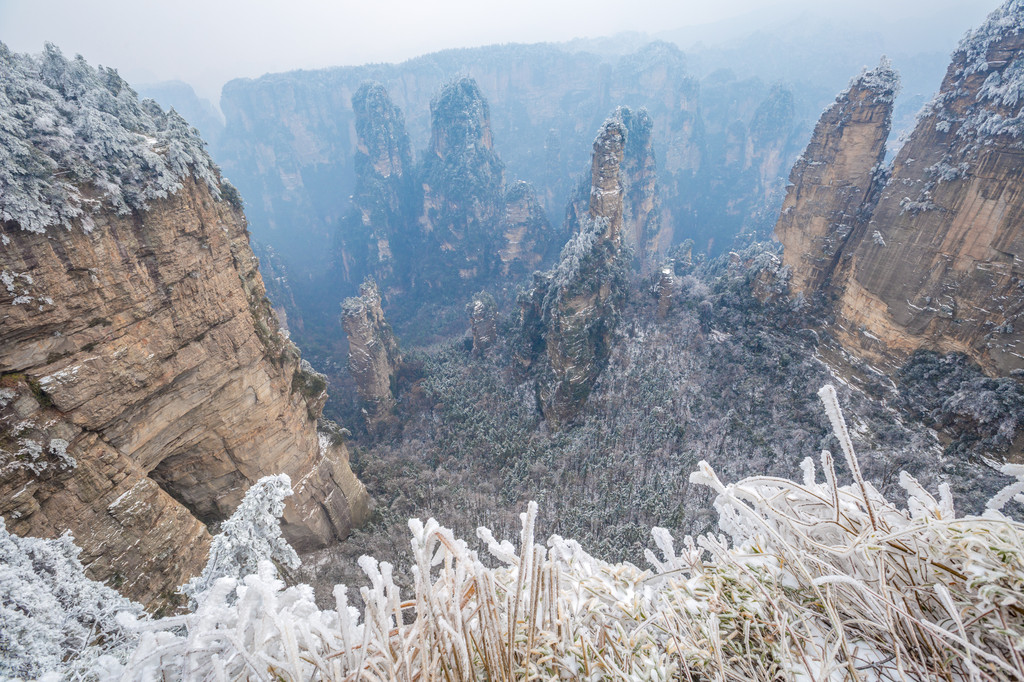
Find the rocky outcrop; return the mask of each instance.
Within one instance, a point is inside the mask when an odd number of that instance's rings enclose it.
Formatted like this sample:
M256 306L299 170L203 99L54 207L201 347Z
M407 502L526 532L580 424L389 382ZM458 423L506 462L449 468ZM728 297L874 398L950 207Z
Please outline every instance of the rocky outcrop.
M504 197L504 213L500 228L501 240L499 244L500 271L501 277L507 281L520 281L539 268L547 258L554 242L553 235L544 212L532 187L524 181L515 181L507 190Z
M622 118L627 130L627 143L620 172L620 181L624 190L623 216L625 244L633 250L642 272L648 272L665 255L675 240L671 224L663 218L654 147L653 126L652 120L645 109L634 112L627 108L621 108L618 113Z
M915 349L965 353L991 374L1006 374L1024 368L1024 326L1018 320L1024 309L1020 283L1024 278L1024 145L1020 142L1024 122L1024 6L1020 0L1011 0L994 12L982 27L966 37L955 52L937 98L922 112L918 125L893 162L888 179L860 206L861 217L830 272L837 316L835 333L844 347L870 361L889 366L899 365ZM794 270L811 282L802 265L807 262L794 255L807 242L784 237L782 241Z
M488 105L474 80L462 76L444 85L431 102L431 141L419 174L419 184L422 190L422 209L419 214L421 233L418 239L425 245L412 264L419 290L456 292L465 290L468 285L492 282L495 278L518 276L532 271L548 251L551 235L546 219L530 185L523 182L514 183L506 190L504 165L494 150Z
M483 353L486 349L493 345L497 338L497 305L493 297L489 293L482 291L473 296L472 300L467 304L466 309L470 319L473 348L473 352L477 354Z
M548 217L560 216L578 171L588 166L591 136L615 106L645 107L653 123L651 135L664 196L662 217L675 235L694 238L699 252L711 245L724 252L737 231L752 225L768 230L776 215L785 173L806 141L806 123L820 108L818 93L800 92L798 112L785 107L784 97L756 79L740 79L720 69L702 80L689 73L685 55L673 45L659 41L617 58L567 50L555 45L503 45L436 53L399 64L380 64L268 75L255 80L235 80L225 86L221 103L228 123L214 156L251 202L248 211L255 237L273 246L288 263L297 281L318 268L329 252L322 247L347 211L357 173L358 138L351 98L367 79L382 83L403 113L416 152L429 146L433 123L430 102L447 81L462 74L475 81L488 103L490 137L510 175L531 183ZM762 115L770 111L779 116L769 121ZM762 206L766 196L771 196L771 207ZM388 286L379 282L386 297Z
M240 213L190 180L180 192L139 215L94 217L93 232L59 229L43 234L28 233L11 222L4 225L3 271L15 280L15 291L1 291L0 369L18 394L4 423L8 447L17 449L0 478L0 509L13 533L48 537L70 529L94 578L111 581L127 595L154 605L203 567L209 536L203 524L228 517L250 484L270 473L288 473L297 486L284 517L284 533L297 547L310 548L342 538L366 517L366 491L349 469L346 451L321 446L315 426L325 395L324 383L306 382L297 351L280 333L265 296ZM66 451L78 466L42 478L18 463L32 439L19 433L27 420L40 432L37 442L53 451L55 439L67 442ZM14 304L19 296L53 303Z
M363 83L352 97L352 108L355 116L356 144L355 162L356 184L350 212L336 236L338 242L334 262L337 280L351 286L369 276L382 283L390 294L402 293L408 285L406 269L400 267L396 273L396 261L405 265L413 256L415 241L413 237L417 201L414 191L413 164L411 148L402 113L393 103L385 88L379 82Z
M538 400L545 417L554 427L572 421L581 410L601 372L607 364L619 307L625 290L625 264L622 255L623 202L624 190L621 177L621 169L629 132L620 117L612 117L604 123L593 145L590 202L587 218L563 249L556 269L534 277L534 288L521 297L522 317L521 365L537 370Z
M651 118L643 108L636 112L627 107L618 107L610 118L620 122L626 131L626 142L620 160L608 155L602 159L598 177L594 176L595 168L591 168L587 182L581 182L567 211L567 217L571 230L577 231L583 216L592 217L595 211L601 215L622 217L610 218L620 222L609 227L633 253L642 273L651 270L673 243L672 225L663 220L652 134L653 126ZM593 206L596 197L591 190L596 187L600 190L597 198L598 206Z
M430 252L421 254L417 261L417 287L431 289L460 289L459 284L489 278L495 269L498 249L498 225L502 218L504 166L494 151L490 126L489 109L475 82L468 78L460 78L446 84L431 102L431 141L420 173L423 195L423 209L419 217L423 240Z
M239 204L187 129L160 129L163 114L149 105L138 108L134 93L111 72L96 72L79 60L61 79L34 81L18 111L38 113L48 107L47 97L62 104L56 115L106 124L64 146L55 147L36 133L3 131L4 143L30 150L43 161L55 153L85 153L90 143L112 149L113 141L149 147L149 163L173 159L177 149L191 148L189 165L167 166L162 175L132 174L136 185L89 181L131 165L132 148L77 168L77 185L67 183L68 175L37 176L32 182L61 181L70 202L76 195L88 199L88 209L69 216L65 227L6 219L0 227L0 440L0 511L13 533L50 537L71 531L91 577L111 583L126 595L157 608L174 600L174 589L203 568L210 538L204 524L228 517L252 483L267 474L287 473L296 484L282 524L287 538L299 548L322 546L344 536L367 515L367 492L350 470L346 451L321 442L315 424L325 397L325 383L301 365L298 351L280 331L263 288ZM68 67L50 53L48 69L5 73L6 84ZM31 185L22 179L5 189L2 203ZM142 195L149 198L131 209L116 202ZM51 194L49 206L36 205L34 216L58 205ZM45 135L62 135L55 124Z
M552 235L543 211L529 183L515 182L506 188L504 166L493 147L488 106L474 80L462 77L445 84L433 99L431 143L420 165L414 168L402 114L379 83L365 83L352 97L358 146L355 159L356 185L351 211L338 230L333 279L335 290L344 291L366 276L373 277L388 301L413 305L432 293L455 295L481 283L518 278L535 270L550 249ZM413 294L405 300L397 299L404 294Z
M348 339L349 347L349 369L357 384L365 422L369 431L374 432L387 422L395 405L394 388L395 377L402 360L397 343L382 310L380 294L376 283L369 278L360 288L360 296L346 299L342 305L342 324Z
M784 263L793 270L790 285L793 294L812 294L822 288L833 272L839 255L854 229L885 155L885 142L889 134L894 99L899 79L886 61L877 68L861 74L822 116L815 129L809 145L792 170L789 188L774 232L784 246Z

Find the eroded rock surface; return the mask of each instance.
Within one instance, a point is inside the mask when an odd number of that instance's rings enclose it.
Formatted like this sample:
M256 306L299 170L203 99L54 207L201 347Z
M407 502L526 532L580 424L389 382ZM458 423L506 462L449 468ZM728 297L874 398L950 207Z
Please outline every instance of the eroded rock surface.
M473 352L479 354L494 344L497 339L497 305L492 295L482 291L473 296L472 300L467 304L466 308L470 318L473 348Z
M0 97L5 105L0 148L17 150L4 161L0 211L0 514L14 533L47 537L72 532L90 576L110 583L156 610L174 603L174 590L204 567L210 538L205 524L228 517L251 484L267 474L288 473L296 488L282 519L286 536L298 549L322 546L344 537L367 516L367 492L349 469L347 451L320 438L316 426L327 388L279 328L258 273L236 190L221 178L197 134L179 116L144 101L111 69L94 69L79 58L70 63L51 45L38 57L12 54L0 43Z
M603 124L593 145L590 202L588 213L579 230L563 248L558 265L551 272L535 275L533 288L522 297L522 340L520 344L521 364L538 372L538 398L545 418L555 426L571 421L581 410L601 372L607 364L620 301L625 289L625 264L622 255L623 204L624 190L621 178L621 169L629 132L621 118L613 116Z
M881 166L885 153L885 142L890 130L894 97L898 86L898 78L887 61L856 78L823 115L816 126L808 147L792 169L789 187L775 231L777 237L784 245L784 263L793 270L790 285L792 293L811 294L822 288L833 272L839 255L851 234Z
M346 299L342 305L342 324L349 341L349 369L357 384L367 428L372 432L386 421L395 405L393 387L396 374L401 363L401 357L398 346L390 326L384 318L378 286L371 278L360 287L360 296Z
M1024 309L1024 142L1024 2L1012 0L993 13L982 27L967 36L956 50L937 98L923 111L916 128L894 160L888 177L855 208L847 197L815 191L823 200L817 204L786 201L792 211L781 219L777 233L783 244L797 290L822 290L822 283L832 281L827 293L835 298L836 335L846 348L874 363L896 367L915 349L965 353L991 374L1006 374L1024 368L1024 326L1018 320ZM829 258L821 247L823 228L835 223L815 216L851 215L860 213L847 240ZM835 163L835 186L859 178L858 195L862 190L869 154L865 151L857 165ZM794 184L801 186L801 174L794 170Z
M673 230L670 222L664 219L659 194L657 166L654 153L652 120L645 109L634 111L628 107L618 107L610 118L620 122L627 133L620 160L613 154L601 154L599 167L592 165L586 182L580 184L567 210L567 215L570 229L577 232L585 218L592 218L594 211L616 222L608 226L632 252L641 272L650 272L673 243Z
M227 202L214 200L206 187L188 179L182 190L139 214L94 216L93 230L52 228L41 234L28 232L11 222L3 224L3 272L15 285L0 289L0 367L6 386L17 394L3 414L4 451L17 453L34 441L51 450L54 439L67 441L66 452L78 465L38 476L20 464L23 456L8 457L0 476L0 510L14 533L49 537L69 529L74 534L92 577L113 582L128 596L156 605L204 566L210 537L203 523L228 517L250 484L267 474L288 473L297 487L284 516L284 533L299 548L335 542L366 517L366 492L349 468L346 451L321 445L316 426L326 387L301 368L298 351L279 331L252 254L242 214Z
M408 262L417 246L413 236L417 206L414 185L412 152L402 112L393 103L386 89L378 82L363 84L352 96L356 135L355 167L356 183L350 211L338 233L334 263L338 281L353 286L370 275L392 294L403 292L408 285Z

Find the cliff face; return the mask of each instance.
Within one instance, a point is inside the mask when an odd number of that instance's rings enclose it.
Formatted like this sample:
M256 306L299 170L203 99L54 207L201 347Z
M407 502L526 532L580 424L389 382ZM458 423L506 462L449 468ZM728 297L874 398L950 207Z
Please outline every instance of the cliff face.
M414 193L413 164L411 148L402 113L393 103L385 88L378 83L365 83L352 96L352 107L355 115L356 145L355 161L356 181L351 210L336 235L337 244L334 262L337 278L342 283L351 286L369 276L384 284L390 294L401 293L408 285L407 272L395 270L396 261L406 261L410 255L417 199Z
M497 306L493 297L486 292L478 292L465 307L470 319L473 348L473 352L479 354L483 352L497 341Z
M1024 2L1013 0L992 14L986 24L965 38L956 52L936 99L924 111L914 132L895 159L888 179L863 206L861 217L831 272L837 312L837 337L851 351L878 363L897 364L916 348L964 352L993 375L1024 368L1024 327L1017 321L1024 307L1020 284L1024 270L1024 150L1019 137L1024 128ZM798 241L782 237L787 253L801 249Z
M626 133L621 159L602 153L600 168L591 167L587 182L581 182L567 212L570 229L578 232L582 217L604 216L615 223L608 226L610 230L621 237L622 244L632 250L635 259L645 273L653 267L673 243L672 225L663 218L653 143L653 123L646 110L633 111L627 107L617 107L611 118L621 123Z
M629 132L619 115L606 120L594 142L589 210L578 231L563 248L558 265L547 273L535 275L533 289L522 296L522 340L520 344L521 363L538 373L538 398L545 418L555 426L573 420L585 403L599 375L607 364L619 306L625 289L625 264L622 257L624 190L621 171Z
M399 349L390 327L384 318L379 290L375 282L370 278L360 288L360 296L346 299L342 305L342 324L349 342L349 369L356 382L363 407L365 421L369 431L374 431L386 421L395 405L393 390L394 379L401 362Z
M133 210L112 208L129 186L81 182L64 190L91 199L91 207L61 227L6 219L0 228L0 386L0 511L13 533L51 537L70 529L93 578L110 582L131 597L157 607L205 564L210 536L203 524L228 517L250 484L266 474L288 473L296 484L283 521L287 538L300 548L320 546L344 536L366 517L367 493L349 469L346 450L320 443L315 425L326 396L322 380L301 366L297 349L281 333L266 297L240 209L223 197L233 193L213 175L195 179L195 166L169 168L176 183ZM68 109L99 106L118 113L120 124L94 130L92 140L109 145L111 140L156 147L156 160L192 139L189 131L164 132L152 127L160 112L133 109L134 92L102 71L97 74L82 62L71 77L35 84L34 93L49 92ZM17 136L5 128L3 142L31 148L44 160L53 148L35 135ZM15 200L26 181L8 187L2 201ZM18 111L45 108L39 93ZM67 100L58 83L71 83L79 98ZM107 161L115 168L132 154L130 149ZM35 78L30 70L8 78ZM5 216L18 209L8 203Z
M892 108L899 80L887 62L855 79L850 86L821 117L806 150L792 169L789 187L775 231L777 238L784 244L784 263L792 269L791 292L810 294L822 287L835 269L836 260L854 227L885 154L885 142L890 130Z
M285 535L298 547L320 546L343 536L366 516L366 492L350 471L345 451L320 446L315 425L325 396L323 384L301 391L304 379L296 349L278 334L240 215L225 202L214 201L206 189L188 181L185 188L144 214L96 217L93 231L53 229L45 234L28 233L11 222L4 224L3 273L14 279L14 291L1 291L0 370L16 394L3 419L7 444L23 450L32 439L19 433L26 419L41 433L37 442L53 451L55 438L62 440L78 467L42 477L19 465L20 454L9 460L0 479L0 510L14 533L49 537L71 529L94 578L115 581L126 595L153 604L204 566L209 535L202 523L228 517L251 482L274 472L289 473L297 488L284 517ZM14 304L18 297L33 297L31 304Z
M424 241L430 250L418 258L418 286L437 288L463 281L475 281L492 275L498 250L498 224L501 219L504 181L504 165L494 151L488 106L475 82L468 78L459 78L445 85L431 102L431 141L420 173L423 193L423 208L420 214L420 223Z
M445 84L433 99L431 143L420 166L413 167L403 116L381 84L364 84L353 97L357 135L356 188L349 215L339 228L334 270L336 287L342 291L367 275L375 278L388 301L401 294L416 293L419 300L425 292L466 293L471 286L519 277L535 270L550 249L552 235L542 209L529 183L518 181L506 187L504 166L493 147L488 106L474 80L462 77Z
M499 228L501 240L499 244L500 272L502 278L508 281L520 281L539 268L547 258L554 242L554 236L543 210L531 186L524 181L515 181L507 190L504 197L504 214Z

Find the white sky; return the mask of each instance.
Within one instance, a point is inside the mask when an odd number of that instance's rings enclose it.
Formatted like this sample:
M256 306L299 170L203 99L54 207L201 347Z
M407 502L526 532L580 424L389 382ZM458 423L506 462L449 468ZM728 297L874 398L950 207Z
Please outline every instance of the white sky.
M577 37L596 37L626 31L654 32L748 16L769 18L811 7L816 13L875 13L896 24L924 16L949 16L960 34L998 5L997 0L701 0L361 0L0 0L0 39L16 52L39 52L45 40L57 44L68 57L81 53L90 63L116 67L130 82L141 83L177 79L191 83L202 96L218 101L220 85L232 78L294 69L402 60L440 49L506 42L564 41Z

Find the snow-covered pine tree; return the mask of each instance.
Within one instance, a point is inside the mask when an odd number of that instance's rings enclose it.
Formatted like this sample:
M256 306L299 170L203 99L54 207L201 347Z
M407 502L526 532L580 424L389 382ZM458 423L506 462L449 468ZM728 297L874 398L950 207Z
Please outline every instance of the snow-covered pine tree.
M281 535L280 518L284 511L285 498L293 494L289 475L265 476L251 486L232 516L222 524L220 533L213 538L208 561L202 573L181 587L181 591L189 597L193 609L221 577L240 578L257 572L261 561L273 561L289 568L298 568L300 561L298 555Z

